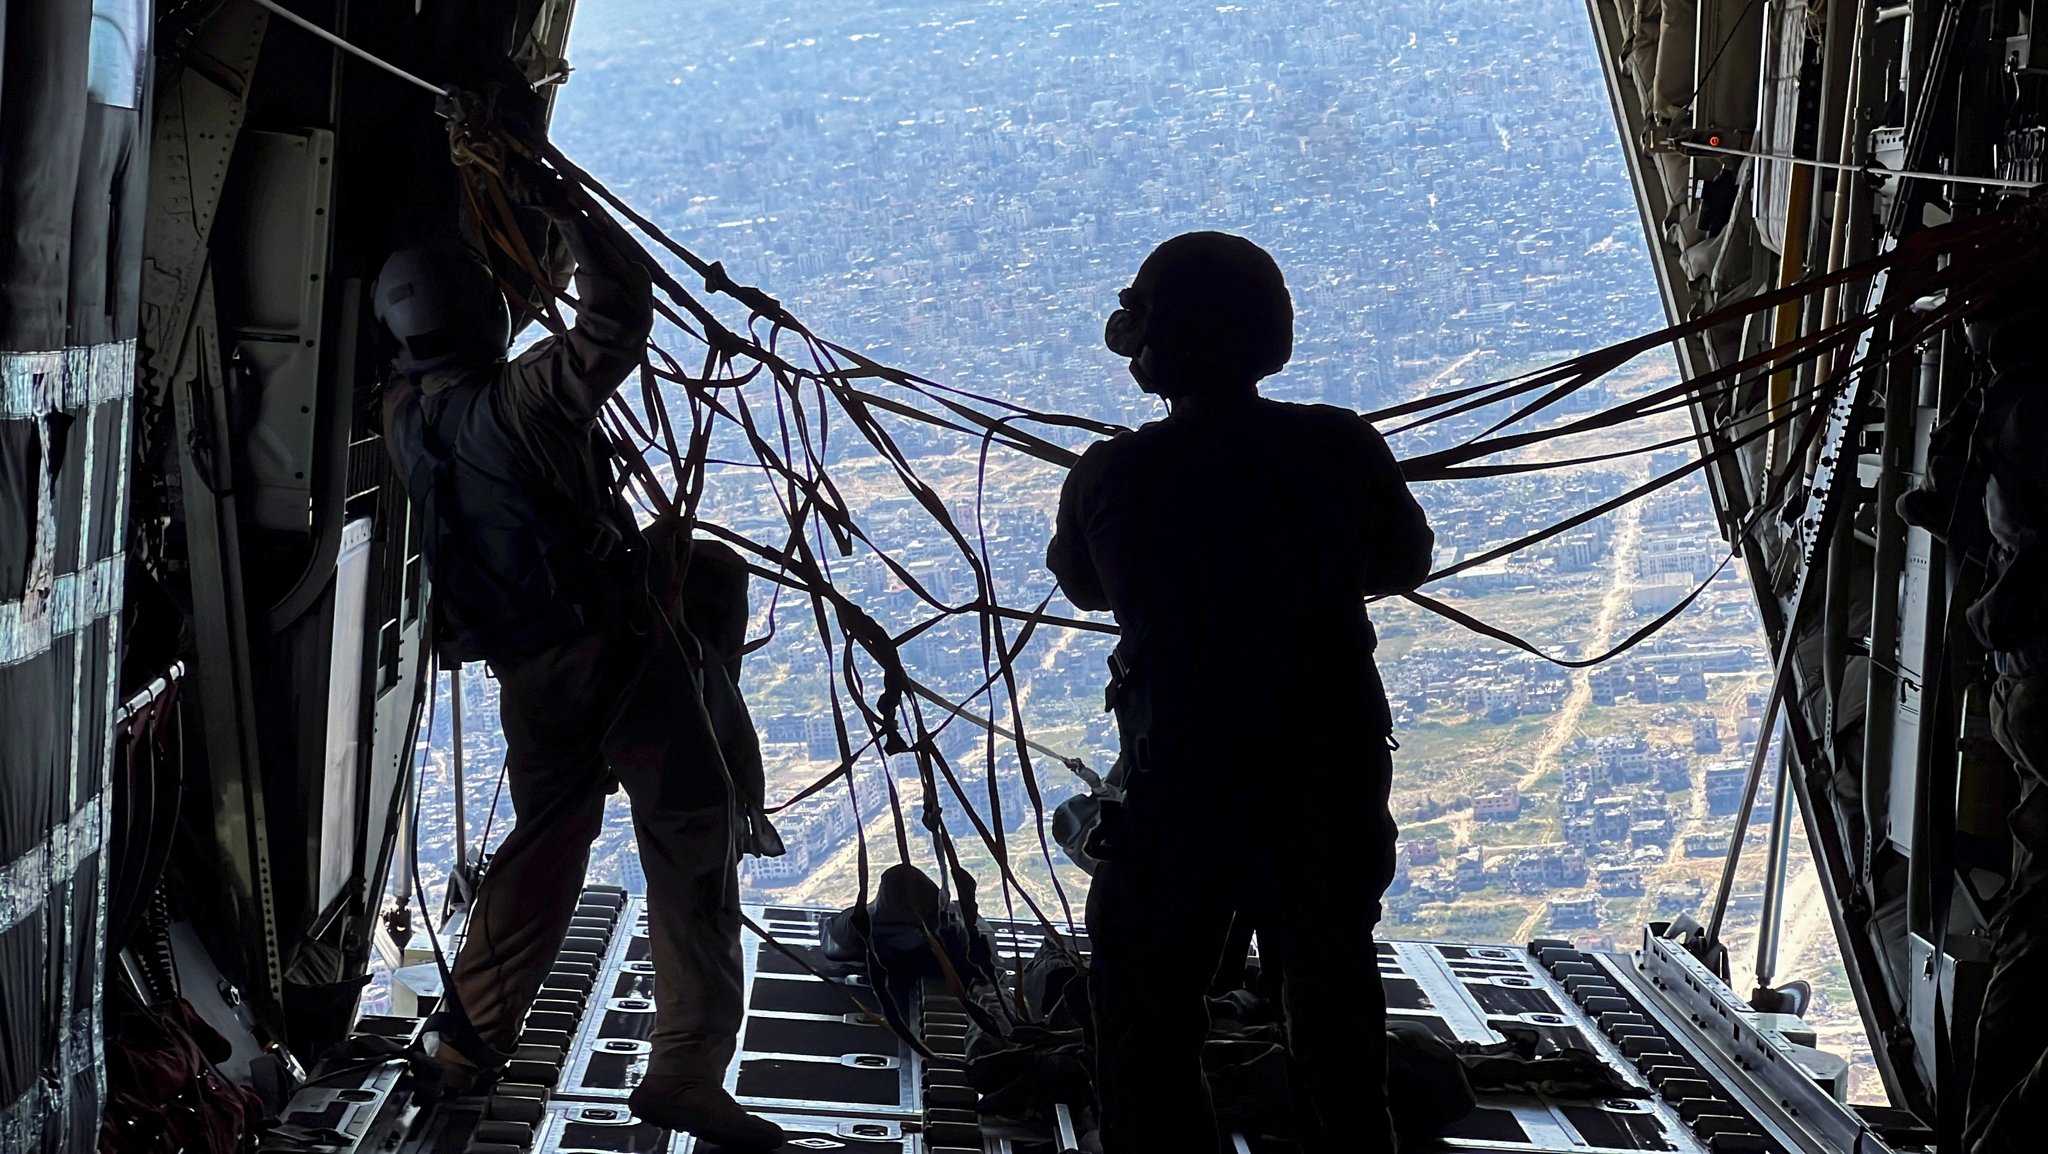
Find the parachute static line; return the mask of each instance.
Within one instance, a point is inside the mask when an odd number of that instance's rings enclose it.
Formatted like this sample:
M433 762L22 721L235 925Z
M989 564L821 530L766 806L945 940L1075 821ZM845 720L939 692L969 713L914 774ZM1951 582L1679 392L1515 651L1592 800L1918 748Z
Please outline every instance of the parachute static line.
M1862 174L1874 178L1922 179L1937 182L2022 191L2028 191L2041 187L2041 182L1926 171L1891 169L1872 161L1862 164L1843 163L1783 154L1733 148L1702 142L1686 140L1677 143L1681 150L1703 154L1720 155L1780 163L1823 170Z
M992 832L942 754L917 705L926 700L961 719L1015 745L1055 894L1066 901L1045 835L1044 806L1028 770L1031 751L1077 765L1027 736L1015 680L1014 659L1038 624L1113 630L1002 605L984 560L881 422L878 413L973 437L992 444L1057 465L1070 465L1077 454L1016 426L1018 421L1111 435L1119 425L1032 409L929 381L814 336L777 301L681 245L549 145L532 154L507 137L498 145L544 161L567 179L575 205L610 241L646 250L606 210L616 211L653 243L702 277L706 291L741 303L749 316L734 330L650 256L659 314L704 349L694 374L660 343L650 342L638 406L617 393L606 414L626 484L643 504L744 548L773 567L749 565L779 587L808 597L824 645L840 764L800 798L845 775L856 808L861 901L867 898L865 823L848 769L858 754L848 731L848 704L871 734L858 748L914 756L939 856L951 870L960 865L937 814L950 791L992 855L1008 900L1019 897L1047 929L1055 929L1012 867L1000 834ZM1443 420L1534 393L1537 397L1462 446L1413 461L1416 473L1458 480L1460 462L1623 423L1736 390L1762 375L1830 357L1868 330L1894 321L1898 310L1884 307L1741 363L1551 430L1494 437L1501 429L1532 417L1645 351L1888 267L1934 285L1989 280L1987 251L2027 231L2038 245L2038 212L2029 209L1929 229L1870 262L1738 302L1717 312L1523 376L1427 396L1368 417L1426 414L1415 425ZM947 605L863 529L826 468L836 422L849 424L955 546L975 580L976 595L962 605ZM909 677L896 650L937 621L967 613L981 619L985 683L969 699L1001 686L1013 705L1014 731L964 708ZM780 546L698 519L712 430L723 420L744 435L789 533ZM834 584L831 558L849 556L861 544L936 617L893 638ZM471 198L492 242L538 284L546 284L518 237L494 167L471 169L487 194ZM1493 550L1486 559L1512 553L1672 484L1754 439L1754 430L1695 461L1563 524ZM1417 603L1496 640L1521 641L1448 606L1419 597ZM1599 659L1558 662L1579 667L1611 658L1676 617L1672 612ZM1003 618L1026 622L1015 647L1001 644L990 624ZM688 449L677 439L672 386L688 404ZM908 858L900 799L889 779L900 857ZM1961 315L1954 307L1924 322L1930 330ZM1808 416L1795 405L1766 427ZM764 411L747 398L751 385L766 391ZM1001 805L991 765L991 796ZM1468 559L1444 573L1484 562Z
M450 90L426 80L363 49L308 19L284 7L275 0L253 0L257 5L327 43L393 75L438 96L450 96Z

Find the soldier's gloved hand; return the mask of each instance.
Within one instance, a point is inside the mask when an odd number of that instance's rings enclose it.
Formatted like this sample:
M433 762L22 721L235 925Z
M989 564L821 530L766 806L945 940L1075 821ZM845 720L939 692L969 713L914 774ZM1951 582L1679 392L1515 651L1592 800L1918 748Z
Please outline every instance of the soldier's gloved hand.
M546 142L547 103L545 95L536 89L518 63L509 58L499 58L487 66L469 83L483 103L485 115L496 128L537 153Z
M548 167L522 157L513 157L507 161L504 177L507 198L516 206L534 208L554 218L578 215L570 200L572 184Z

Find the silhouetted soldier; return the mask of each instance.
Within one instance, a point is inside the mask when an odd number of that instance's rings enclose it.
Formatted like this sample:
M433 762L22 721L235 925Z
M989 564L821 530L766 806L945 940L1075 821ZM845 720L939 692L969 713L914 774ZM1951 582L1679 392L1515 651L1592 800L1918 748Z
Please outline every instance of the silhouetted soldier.
M1306 1149L1392 1150L1384 1106L1384 1003L1372 933L1394 864L1395 829L1389 811L1391 725L1364 597L1412 590L1427 574L1434 539L1383 438L1356 412L1262 399L1257 384L1291 357L1293 312L1281 273L1269 255L1245 239L1207 231L1172 238L1147 258L1104 333L1143 389L1168 399L1169 416L1089 448L1066 480L1047 564L1076 606L1113 610L1121 629L1109 689L1129 767L1126 799L1089 897L1097 1082L1106 1154L1214 1149L1220 1144L1200 1061L1207 1025L1204 999L1236 910L1253 919L1264 965L1280 969L1300 1135Z
M455 244L400 250L387 261L373 290L376 314L401 345L384 409L389 448L424 524L426 561L433 581L436 647L444 660L487 661L497 678L516 826L495 855L470 912L466 938L454 965L450 1006L429 1026L441 1064L459 1084L500 1066L565 937L614 776L629 792L647 885L657 1010L646 1076L630 1099L638 1116L743 1151L780 1146L782 1130L743 1111L722 1088L744 1014L736 853L741 847L780 852L760 810L760 763L735 686L745 615L745 567L724 547L644 538L615 484L608 445L596 422L603 404L642 360L652 312L649 272L567 206L551 175L528 165L517 184L553 221L576 260L577 324L507 363L510 322L496 278L475 252Z
M1964 1146L1968 1154L2013 1154L2040 1149L2040 1124L2048 1103L2048 1043L2040 1028L2039 1002L2048 979L2048 458L2048 357L2038 335L2048 315L2036 279L2005 288L2003 297L1965 324L1969 342L1992 370L1988 384L1936 432L1929 472L1936 486L1911 492L1900 503L1901 515L1947 541L1951 549L1985 557L1990 581L1964 614L1996 675L1988 702L1992 734L2019 772L2019 802L2006 819L2012 840L2012 877L1989 924L1991 968L1975 1024L1975 1055L1964 1115Z

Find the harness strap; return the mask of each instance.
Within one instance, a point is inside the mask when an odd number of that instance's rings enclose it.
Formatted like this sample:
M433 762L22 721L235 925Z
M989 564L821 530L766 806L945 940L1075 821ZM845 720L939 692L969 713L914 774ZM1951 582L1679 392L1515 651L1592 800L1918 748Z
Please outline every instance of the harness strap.
M400 407L394 418L400 456L411 456L406 475L407 493L425 523L422 550L430 572L450 595L434 598L436 645L445 658L473 659L537 648L592 627L589 612L633 603L631 598L605 596L602 587L608 580L624 591L634 583L640 552L632 544L638 528L623 522L616 509L580 509L564 494L495 474L483 492L500 518L529 528L531 557L516 549L501 549L508 557L493 557L489 542L459 528L449 503L459 464L476 461L464 453L464 433L486 395L489 379L473 375L433 394L419 394ZM596 491L611 495L611 486L598 483ZM594 480L600 466L585 462ZM525 571L529 563L544 577Z

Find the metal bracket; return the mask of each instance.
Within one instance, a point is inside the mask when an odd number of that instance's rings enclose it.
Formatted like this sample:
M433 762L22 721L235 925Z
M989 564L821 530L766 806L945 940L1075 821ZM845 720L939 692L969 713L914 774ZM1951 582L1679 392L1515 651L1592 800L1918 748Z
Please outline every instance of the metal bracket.
M1784 1114L1784 1120L1814 1138L1823 1149L1883 1154L1893 1149L1823 1089L1802 1065L1796 1048L1774 1029L1761 1026L1758 1015L1681 946L1645 931L1638 965L1653 991L1676 1014L1692 1024L1696 1040L1714 1049L1721 1057L1749 1074L1755 1088Z
M1695 154L1685 153L1683 146L1688 144L1703 145L1711 147L1748 148L1752 132L1708 127L1697 127L1651 123L1643 130L1640 142L1644 152L1682 154L1695 159Z

